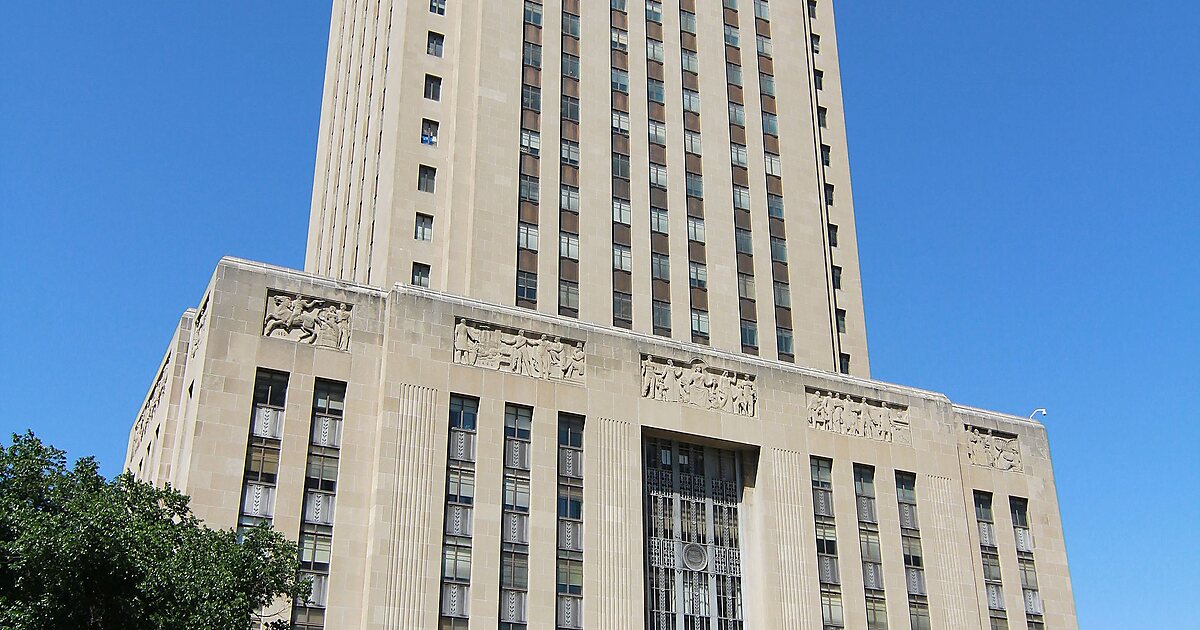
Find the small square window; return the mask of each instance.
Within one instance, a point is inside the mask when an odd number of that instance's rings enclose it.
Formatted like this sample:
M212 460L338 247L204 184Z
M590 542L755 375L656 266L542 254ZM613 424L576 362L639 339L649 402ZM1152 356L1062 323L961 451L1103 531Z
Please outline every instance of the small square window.
M524 222L518 222L518 247L524 249L536 252L539 248L539 227L535 224Z
M424 98L435 101L439 101L441 93L442 79L434 75L426 74L424 82Z
M689 197L702 198L703 196L703 182L701 174L689 172L686 175L686 193Z
M755 300L755 284L753 275L746 273L738 273L738 291L740 299Z
M612 255L613 265L613 270L618 271L631 272L632 268L632 255L630 246L618 244L613 244L613 251Z
M535 203L539 203L540 197L539 178L535 175L521 174L519 180L519 196L520 200Z
M744 127L745 125L745 110L743 105L739 103L730 102L728 106L729 112L729 124Z
M650 143L665 146L667 142L666 129L665 123L650 119L648 122L648 138Z
M775 83L773 75L764 73L760 73L760 90L762 94L773 98L775 95Z
M702 263L694 262L689 262L689 286L692 288L703 289L707 289L707 267Z
M629 200L614 198L612 202L613 214L613 222L625 225L630 225L631 221L631 204Z
M652 253L652 278L656 280L670 281L670 263L669 258L666 254Z
M811 34L811 43L812 51L815 55L820 53L820 36L816 34Z
M738 47L740 43L740 37L738 27L734 25L726 24L724 26L724 41L727 46Z
M523 64L528 67L540 69L542 64L542 46L531 42L525 42L523 46Z
M664 45L661 41L653 39L648 39L647 41L646 50L647 60L652 62L663 63L664 59Z
M444 15L446 11L446 0L430 0L429 11L437 15Z
M700 155L702 152L702 137L700 133L695 131L685 129L684 134L685 143L684 147L686 152L696 155Z
M443 57L444 47L444 35L430 31L427 38L427 54L437 57Z
M757 325L754 320L741 319L741 343L743 347L754 348L758 348L758 340Z
M629 90L629 79L628 72L625 70L617 68L611 68L611 89L616 92L628 94Z
M536 301L537 297L537 274L533 272L517 271L517 298L521 300Z
M539 87L523 84L522 89L522 108L536 112L540 112L541 98L541 91Z
M524 22L534 26L541 27L543 18L543 9L541 4L530 0L524 1Z
M765 156L765 164L766 174L771 176L782 177L782 172L781 159L779 155L768 153Z
M841 373L845 374L849 374L851 369L851 355L844 353L840 353L839 358L839 368Z
M749 211L751 202L750 189L744 186L734 185L733 188L733 205L736 210Z
M656 233L667 234L669 229L667 210L665 208L651 207L650 212L650 223L651 231Z
M415 286L428 287L430 278L430 266L422 263L414 262L412 268L411 284Z
M709 315L707 311L699 309L692 309L691 314L691 331L694 336L709 337Z
M658 0L647 0L645 8L647 22L662 23L662 3Z
M431 241L433 236L433 217L425 214L417 213L415 218L414 239L422 241Z
M520 138L521 151L525 153L536 157L540 155L540 134L536 131L522 128Z
M773 52L772 40L768 37L760 34L756 37L757 51L758 55L769 58L772 56Z
M632 294L619 292L614 292L613 305L613 312L614 322L628 324L632 323Z
M560 209L569 212L578 213L580 209L580 193L578 188L564 184L560 186Z
M563 95L561 98L561 116L563 120L574 122L579 122L580 118L580 102L578 98Z
M669 334L671 327L671 320L670 303L658 300L653 300L652 305L652 319L653 326L656 332Z
M791 329L783 328L777 328L777 350L780 355L793 355L793 335Z
M791 305L790 300L790 288L787 282L774 281L774 293L775 305L780 308L790 309Z
M685 112L699 114L700 112L700 94L696 91L684 88L683 91L683 108Z
M579 257L579 251L580 243L578 234L563 232L560 235L560 257L565 259L578 261Z
M668 180L666 166L651 162L648 169L650 185L655 188L666 189Z
M620 135L629 135L630 123L630 118L628 113L620 110L612 110L611 121L612 133Z
M739 86L739 87L743 85L742 72L742 68L740 65L733 63L727 63L727 81L730 85Z
M695 35L697 31L696 26L696 14L690 11L682 10L680 14L681 31L684 32Z
M611 48L620 52L628 52L629 39L627 31L613 27L611 30Z
M770 218L784 219L784 200L782 196L771 193L768 193L767 198L768 214Z
M683 49L681 52L681 64L683 71L694 74L698 73L698 56L696 52L691 50Z
M689 216L687 219L687 226L688 240L693 242L704 243L706 239L704 218L699 217Z
M752 255L752 236L750 230L742 228L735 228L735 249L738 254Z
M734 143L730 144L731 154L731 163L735 166L746 168L748 164L747 149L745 145Z
M630 156L623 154L614 152L612 155L612 176L615 177L628 180L630 177Z
M787 254L786 243L784 238L772 236L770 240L771 244L771 252L772 260L776 262L787 262Z
M580 162L580 146L578 142L570 140L562 139L560 149L560 157L562 164L570 166L578 166Z
M562 76L577 79L581 77L580 62L580 57L565 52L562 56Z
M776 114L766 112L762 112L762 129L764 134L771 136L778 136L778 119Z
M440 124L436 121L423 118L421 130L421 143L430 146L436 146L438 142Z
M580 17L581 16L569 13L563 13L562 20L562 29L563 35L578 39L580 36Z
M579 310L579 287L577 283L563 280L560 280L559 295L559 304L560 314L566 314L573 315ZM571 311L569 314L562 311Z
M665 88L663 82L655 79L647 79L647 91L649 101L661 104L665 104Z
M418 190L424 192L432 193L435 191L436 175L436 170L433 166L420 165L418 177Z

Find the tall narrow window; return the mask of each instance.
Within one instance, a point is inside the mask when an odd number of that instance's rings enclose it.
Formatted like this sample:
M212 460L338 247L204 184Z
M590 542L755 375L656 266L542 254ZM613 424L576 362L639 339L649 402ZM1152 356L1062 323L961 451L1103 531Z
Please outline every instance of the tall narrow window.
M583 629L583 572L584 550L583 544L584 512L583 496L584 470L584 417L564 413L559 415L558 434L558 463L557 558L556 584L557 596L556 610L557 629Z
M924 567L923 554L917 509L916 475L912 473L897 470L895 476L905 574L905 580L909 606L910 625L912 630L931 630Z
M478 399L452 393L449 410L449 442L448 447L441 576L442 580L439 616L440 629L466 630L469 612L472 554L473 518L473 501L475 485L476 437L478 408Z
M508 404L505 408L502 497L503 505L501 528L501 588L499 610L500 629L508 630L523 630L527 621L529 578L529 524L531 463L530 458L533 411L530 407Z
M439 122L428 119L423 119L422 123L421 138L421 143L430 146L436 146L438 142L439 128Z
M1028 500L1020 497L1010 497L1010 511L1018 557L1018 567L1021 579L1022 593L1028 630L1045 630L1044 613L1038 582L1034 556L1034 543L1028 513Z
M860 543L860 555L862 562L862 571L864 582L868 630L887 630L887 615L884 588L881 545L875 499L875 468L867 465L855 464L853 468Z
M435 101L439 101L441 94L442 79L436 76L427 74L424 80L424 98Z
M986 599L992 628L1008 628L1007 615L1003 592L997 536L995 530L993 511L993 497L992 493L975 490L973 494L978 533Z
M435 192L436 176L436 168L425 165L420 165L418 175L418 190L424 192L431 193Z
M442 57L444 48L444 35L430 31L427 38L427 54L436 57Z
M842 597L840 589L840 571L838 555L838 544L834 516L832 492L832 460L826 458L813 456L810 460L810 468L816 535L817 565L821 604L823 629L834 630L844 626L844 615Z
M414 239L422 241L431 241L433 237L433 217L425 214L417 213L415 217L414 232Z

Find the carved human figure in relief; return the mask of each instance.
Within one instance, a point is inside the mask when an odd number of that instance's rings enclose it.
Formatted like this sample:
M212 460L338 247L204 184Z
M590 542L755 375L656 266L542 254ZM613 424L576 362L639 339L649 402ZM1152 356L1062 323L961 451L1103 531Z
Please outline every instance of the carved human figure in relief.
M683 372L681 368L675 366L672 360L668 360L661 381L659 399L676 402L681 400L681 379Z
M756 401L756 391L752 381L748 379L742 379L741 381L736 403L736 412L751 416L755 415Z
M560 337L552 337L554 338L543 337L543 346L547 361L548 369L547 376L550 378L565 378L565 374L567 359L564 355L565 347Z
M653 362L648 357L642 360L641 381L641 389L643 398L650 398L654 399L659 398L659 385L662 375L655 367Z
M570 379L582 378L585 373L585 354L581 345L571 345L564 355L567 358L563 368L563 378Z
M349 350L349 345L351 330L351 310L349 305L345 303L341 303L338 308L335 318L339 333L338 345L341 350Z

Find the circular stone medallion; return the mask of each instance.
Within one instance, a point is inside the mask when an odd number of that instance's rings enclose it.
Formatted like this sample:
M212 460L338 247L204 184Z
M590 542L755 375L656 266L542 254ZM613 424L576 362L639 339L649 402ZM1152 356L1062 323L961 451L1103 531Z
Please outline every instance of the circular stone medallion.
M696 543L685 543L682 552L683 564L689 569L693 571L702 571L707 567L708 561L708 555L704 546Z

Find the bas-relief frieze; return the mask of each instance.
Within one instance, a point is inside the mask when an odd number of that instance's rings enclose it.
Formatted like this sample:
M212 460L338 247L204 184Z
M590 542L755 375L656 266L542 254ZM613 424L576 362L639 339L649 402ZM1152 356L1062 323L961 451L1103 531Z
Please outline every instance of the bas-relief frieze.
M810 428L856 437L860 437L883 442L911 445L912 439L907 406L900 405L832 391L810 388L806 390Z
M690 362L677 364L672 360L643 354L641 373L641 394L643 398L672 402L751 417L756 414L757 394L754 376L711 367L698 358Z
M963 425L967 438L967 453L968 459L972 464L1002 471L1019 472L1023 470L1023 465L1019 441L1016 435L1001 432L985 428L968 425Z
M583 385L586 370L585 363L584 342L541 333L503 327L459 318L456 322L454 332L454 363L542 379Z
M140 444L143 440L148 428L149 424L157 410L166 388L166 371L171 362L169 356L159 373L147 402L140 412L134 426L134 432L136 436L135 444Z
M263 326L263 336L286 339L319 347L348 351L351 331L351 305L342 302L272 290L268 290L266 309Z

